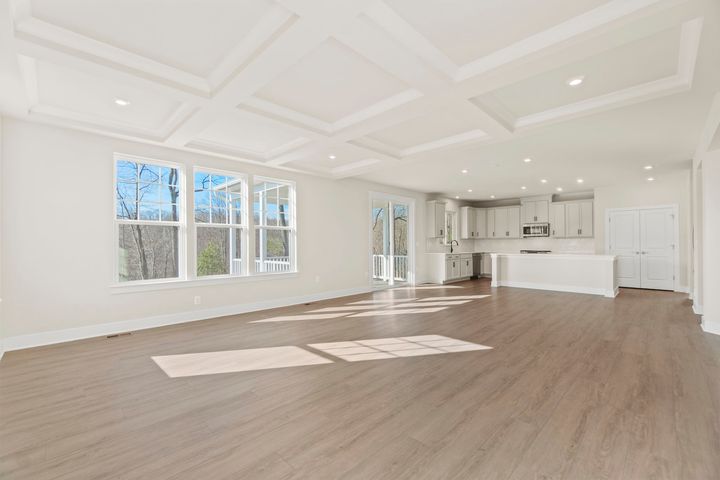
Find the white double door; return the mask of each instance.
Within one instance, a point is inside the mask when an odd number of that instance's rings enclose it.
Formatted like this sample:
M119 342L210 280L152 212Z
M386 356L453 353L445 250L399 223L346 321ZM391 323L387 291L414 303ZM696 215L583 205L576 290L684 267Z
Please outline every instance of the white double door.
M610 211L608 217L609 253L617 256L618 260L616 273L619 286L652 289L673 290L675 282L675 233L676 225L674 208L648 208L646 209L626 209Z

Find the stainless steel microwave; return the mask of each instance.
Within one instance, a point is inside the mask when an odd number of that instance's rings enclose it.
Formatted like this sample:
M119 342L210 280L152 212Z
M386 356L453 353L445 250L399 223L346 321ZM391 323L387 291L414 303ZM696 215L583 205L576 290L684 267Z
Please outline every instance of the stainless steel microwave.
M522 237L549 237L549 223L536 223L534 224L524 224L522 228Z

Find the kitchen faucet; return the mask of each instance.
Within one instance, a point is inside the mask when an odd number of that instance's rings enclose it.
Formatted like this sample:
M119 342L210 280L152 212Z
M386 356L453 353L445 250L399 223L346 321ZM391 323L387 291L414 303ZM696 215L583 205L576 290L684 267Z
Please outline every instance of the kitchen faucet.
M453 243L455 243L459 248L459 242L456 240L452 240L450 243L450 253L453 253Z

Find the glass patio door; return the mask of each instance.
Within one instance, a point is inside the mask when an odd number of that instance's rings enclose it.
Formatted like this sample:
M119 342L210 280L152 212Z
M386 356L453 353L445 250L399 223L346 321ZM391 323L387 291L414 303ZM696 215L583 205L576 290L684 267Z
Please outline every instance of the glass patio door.
M373 198L371 209L372 260L372 273L373 283L379 286L386 285L390 286L400 283L409 282L412 271L410 257L410 241L411 227L410 204L406 202L377 198Z

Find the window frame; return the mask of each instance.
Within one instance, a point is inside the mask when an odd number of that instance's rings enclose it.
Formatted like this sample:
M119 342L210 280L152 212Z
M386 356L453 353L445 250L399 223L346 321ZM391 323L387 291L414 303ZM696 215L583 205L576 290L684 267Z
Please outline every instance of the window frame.
M250 274L252 276L269 275L273 276L280 275L290 275L298 273L297 250L297 219L296 182L291 180L286 180L260 175L254 175L252 178L252 198L249 199L252 207L252 215L250 215L253 242L252 259L253 268ZM254 203L256 185L265 182L269 182L289 186L288 201L290 208L289 221L290 225L286 227L280 226L272 226L256 224L255 219ZM255 243L256 232L261 229L270 230L284 230L289 232L289 246L288 251L289 255L290 267L288 271L276 272L257 272L255 266L255 250L257 246Z
M115 152L113 156L112 169L113 173L112 186L112 208L113 236L113 264L112 273L113 277L112 284L118 286L126 287L183 282L187 277L187 237L186 206L187 202L185 185L186 181L185 169L184 164L130 154ZM180 200L177 204L178 208L178 221L156 220L134 220L117 218L118 201L117 197L118 173L117 163L124 160L140 164L146 164L163 167L173 168L178 171L178 186ZM120 225L133 225L166 226L178 227L178 273L177 277L137 280L121 281L119 264L120 250L119 239Z
M191 182L193 194L189 200L193 211L188 210L187 217L192 224L194 250L187 260L191 266L192 276L191 280L204 281L241 278L250 276L249 267L249 248L248 244L250 227L249 214L250 207L248 195L248 175L240 172L215 168L193 165ZM224 223L225 224L199 222L195 221L195 175L199 172L203 172L239 178L242 183L241 200L244 207L242 213L242 224ZM205 228L241 229L241 254L244 261L241 273L237 275L229 274L210 275L200 276L197 271L197 241L198 227ZM209 215L212 221L212 208Z

